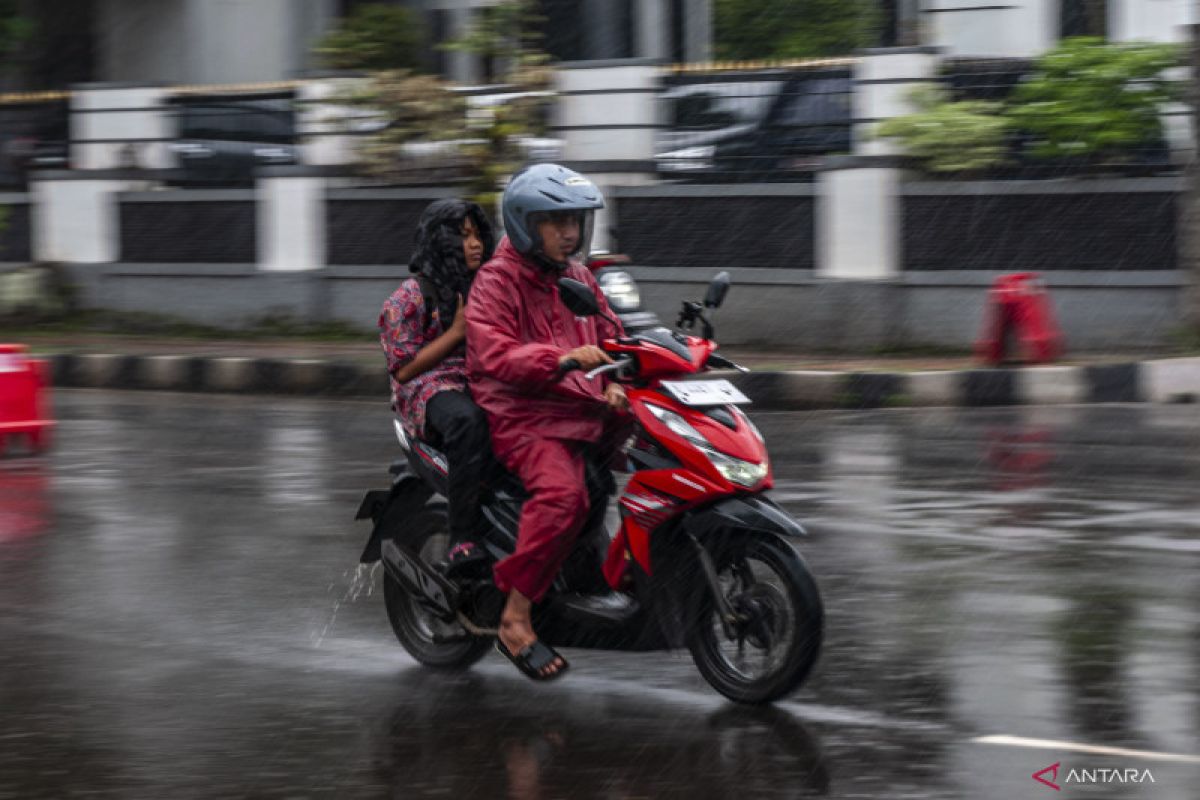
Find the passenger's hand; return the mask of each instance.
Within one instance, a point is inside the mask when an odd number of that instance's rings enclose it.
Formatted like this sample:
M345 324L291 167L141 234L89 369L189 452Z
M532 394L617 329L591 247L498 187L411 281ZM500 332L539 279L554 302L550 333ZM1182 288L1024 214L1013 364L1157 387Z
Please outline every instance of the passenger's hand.
M452 333L459 338L465 338L466 332L466 323L464 303L461 294L458 298L458 303L454 318L448 332Z
M629 402L622 385L615 383L609 383L604 390L604 396L607 403L610 408L616 411L623 411L629 409Z
M587 371L603 365L613 363L611 357L596 345L584 345L569 351L559 358L560 366L572 358L579 363L581 370Z

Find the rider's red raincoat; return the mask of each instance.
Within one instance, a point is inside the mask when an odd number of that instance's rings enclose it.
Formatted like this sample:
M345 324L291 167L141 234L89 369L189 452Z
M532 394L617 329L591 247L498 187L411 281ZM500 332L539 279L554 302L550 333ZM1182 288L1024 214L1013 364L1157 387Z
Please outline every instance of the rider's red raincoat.
M475 279L466 308L468 372L472 396L488 415L496 457L521 478L530 496L522 508L516 552L495 566L497 587L506 592L514 587L531 600L539 601L553 581L581 527L587 510L581 446L610 436L616 438L629 423L615 417L604 407L604 379L586 380L579 370L558 378L558 358L574 348L624 334L619 325L600 316L576 318L559 299L556 282L560 274L546 270L517 252L506 237ZM564 274L592 286L603 313L615 318L594 278L585 267L573 263Z

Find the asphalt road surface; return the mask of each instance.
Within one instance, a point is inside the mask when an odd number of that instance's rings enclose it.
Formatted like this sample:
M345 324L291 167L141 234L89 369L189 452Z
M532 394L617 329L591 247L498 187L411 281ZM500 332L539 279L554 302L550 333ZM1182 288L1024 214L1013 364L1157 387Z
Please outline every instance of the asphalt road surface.
M801 549L822 585L827 612L826 647L813 676L795 695L767 710L729 705L703 682L686 653L624 654L570 651L572 674L551 686L534 685L495 655L457 677L422 670L403 653L387 627L377 573L355 568L369 525L351 519L364 490L387 486L386 464L398 454L384 404L78 391L59 393L57 442L49 455L0 458L0 798L380 797L579 798L1196 798L1200 788L1200 413L1195 406L785 413L755 415L771 449L778 483L774 496L813 531Z

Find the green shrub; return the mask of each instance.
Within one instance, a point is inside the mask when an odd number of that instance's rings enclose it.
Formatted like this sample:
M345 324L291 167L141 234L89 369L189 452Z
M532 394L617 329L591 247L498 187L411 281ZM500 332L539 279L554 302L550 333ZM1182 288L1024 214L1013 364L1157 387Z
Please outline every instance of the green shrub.
M1079 37L1068 39L1038 60L1033 75L1017 88L1006 113L1014 126L1033 135L1032 154L1042 158L1085 157L1113 158L1128 153L1129 149L1161 139L1160 111L1163 104L1179 97L1179 84L1165 79L1163 71L1181 64L1181 49L1174 45L1133 43L1109 44L1098 38Z
M998 165L1005 160L1010 123L1000 114L1000 104L977 101L950 102L946 92L938 87L926 86L913 91L912 100L919 110L914 114L889 120L879 126L878 135L897 138L902 143L906 153L919 160L928 171L943 173L979 170Z

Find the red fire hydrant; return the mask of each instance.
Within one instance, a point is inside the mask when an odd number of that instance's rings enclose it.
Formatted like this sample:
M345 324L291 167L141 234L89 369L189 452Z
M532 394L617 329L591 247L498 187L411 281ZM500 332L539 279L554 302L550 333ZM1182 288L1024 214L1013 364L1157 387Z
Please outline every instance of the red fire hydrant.
M49 447L51 430L54 424L49 417L50 391L50 376L48 362L27 358L25 345L0 344L0 455L4 452L9 440L16 435L26 436L31 448L37 453Z
M989 364L996 365L1009 361L1024 361L1032 363L1048 363L1061 356L1063 352L1063 341L1045 285L1038 273L1024 272L1003 275L996 278L988 294L982 330L975 347L977 357Z

